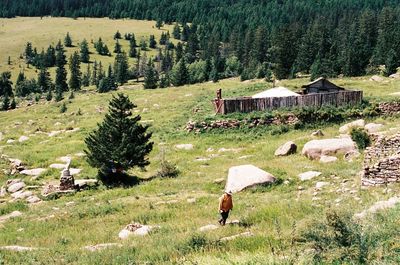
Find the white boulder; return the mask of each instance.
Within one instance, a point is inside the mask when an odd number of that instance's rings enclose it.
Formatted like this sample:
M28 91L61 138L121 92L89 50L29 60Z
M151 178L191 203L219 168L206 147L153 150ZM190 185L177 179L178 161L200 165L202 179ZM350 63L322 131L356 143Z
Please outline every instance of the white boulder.
M279 147L275 152L275 156L285 156L296 153L297 149L297 146L293 141L289 141Z
M354 121L346 124L340 127L339 130L340 133L343 134L349 133L352 128L363 128L365 125L365 121L363 119L359 119L359 120Z
M301 181L311 180L312 179L321 175L323 173L316 171L307 171L309 172L305 172L298 175Z
M367 214L371 213L375 213L378 211L385 209L392 208L396 206L396 204L400 203L400 197L393 197L386 201L379 201L377 202L372 206L368 209L361 212L355 215L356 218L364 218Z
M233 192L233 193L238 192L246 188L261 184L268 184L276 182L276 178L271 174L252 165L242 165L240 166L231 167L229 170L227 181L225 188L225 190Z
M126 239L132 235L139 236L143 236L148 235L151 231L155 229L160 228L160 226L141 225L142 224L136 223L131 223L133 224L128 224L124 229L119 232L119 238L122 239Z
M320 189L324 187L325 186L329 185L331 183L327 182L317 182L315 187L316 189Z
M338 158L333 156L329 156L323 155L322 157L321 155L319 162L324 163L330 163L335 162L339 159Z
M381 77L377 75L373 75L370 79L370 81L381 82L385 80Z
M176 147L174 148L181 150L192 150L194 148L193 144L179 144L174 146Z
M24 199L29 197L32 196L33 193L30 191L25 191L21 190L17 192L11 194L11 198L12 197L15 199Z
M319 159L323 155L333 155L338 153L342 153L344 154L350 151L356 151L356 144L349 138L333 138L335 139L330 139L314 140L307 142L304 146L301 153L311 159Z
M15 218L20 216L23 214L19 211L15 211L11 212L12 213L6 215L0 216L0 223L12 218Z
M369 133L375 133L380 131L385 126L382 124L373 123L369 123L365 125L365 130Z
M52 168L57 169L64 169L66 166L66 164L62 164L54 163L56 164L52 164L48 167Z
M208 224L210 225L203 226L199 228L199 231L204 232L213 230L218 229L218 226L217 226L213 224Z
M17 182L12 184L7 188L9 189L7 189L9 193L14 193L19 191L25 187L26 186L24 182Z
M24 170L20 172L21 174L25 175L34 176L38 176L45 172L46 170L47 169L39 168L35 168L37 169Z
M20 142L24 142L30 139L28 138L30 137L24 136L20 136L22 137L19 137L18 141Z

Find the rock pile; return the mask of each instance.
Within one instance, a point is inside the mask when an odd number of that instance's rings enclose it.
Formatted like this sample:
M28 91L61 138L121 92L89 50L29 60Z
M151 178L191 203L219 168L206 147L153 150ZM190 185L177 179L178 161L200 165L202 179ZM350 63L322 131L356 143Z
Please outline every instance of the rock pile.
M203 121L201 122L194 121L190 121L185 125L185 130L189 132L199 132L207 130L218 129L225 129L245 127L251 128L259 126L280 125L293 125L298 123L299 119L293 114L289 114L284 117L262 118L255 118L240 120L219 120L208 122Z
M27 202L32 204L35 203L41 202L41 199L39 198L30 191L25 190L26 184L20 179L11 179L6 182L6 188L1 186L0 191L0 197L4 197L8 194L6 193L8 192L12 199L15 200L26 200Z
M389 137L380 136L372 147L368 147L365 152L364 163L364 168L362 180L362 185L376 185L383 184L391 182L400 182L400 133Z
M381 113L385 115L389 115L398 114L400 111L400 102L381 102L383 103L379 103L378 108Z

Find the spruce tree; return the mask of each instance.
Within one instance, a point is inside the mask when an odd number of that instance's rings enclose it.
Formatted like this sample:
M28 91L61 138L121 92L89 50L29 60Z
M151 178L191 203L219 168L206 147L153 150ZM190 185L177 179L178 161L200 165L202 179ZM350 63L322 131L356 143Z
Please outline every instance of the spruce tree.
M154 35L150 35L149 40L149 48L154 49L156 48L157 43L155 39L155 36Z
M74 54L70 56L69 65L70 71L70 75L69 86L72 91L75 91L80 90L81 86L81 80L80 61L80 57L78 53L79 52L74 52Z
M388 53L386 58L385 65L384 75L387 76L392 75L390 74L396 73L398 65L399 65L397 60L396 57L397 57L396 53L392 48Z
M172 71L173 73L172 82L174 86L181 86L189 83L189 73L184 59L181 59L174 67Z
M181 36L181 31L180 27L178 23L177 22L174 26L172 34L175 39L180 40Z
M0 77L0 96L7 96L9 97L13 95L12 86L13 82L9 79L11 79L11 73L7 71L5 72L3 72Z
M29 64L32 64L34 58L34 54L32 46L32 43L28 42L27 43L25 49L25 53L24 51L25 56L25 60L29 67Z
M13 97L10 105L10 109L16 109L17 105L15 99L15 97Z
M114 35L114 39L121 39L122 37L121 38L121 34L118 29L117 31Z
M98 169L100 179L107 184L114 184L122 182L123 172L133 167L143 168L149 164L147 156L153 148L153 144L150 140L152 134L147 132L148 126L143 125L139 122L142 118L138 115L132 118L132 110L137 107L130 101L128 97L121 93L113 97L109 104L109 111L106 115L102 123L99 124L97 129L92 132L85 140L87 158L90 165Z
M122 48L118 40L118 38L115 44L114 51L114 53L118 53L117 54L122 52Z
M44 68L41 68L39 73L38 75L38 79L37 83L41 93L49 92L51 90L52 86L52 81L50 75L50 74L47 69L47 68L42 67Z
M10 100L8 95L5 95L3 98L2 106L2 110L5 111L7 111L10 107Z
M163 25L163 21L159 19L156 21L156 25L155 25L157 29L160 29Z
M80 47L80 58L81 62L85 63L89 63L90 59L90 54L88 44L86 40L87 39L84 39L81 44Z
M68 91L67 76L67 72L65 68L66 63L67 63L64 49L60 41L59 42L56 47L56 68L55 89L58 94L62 94L62 92Z
M154 65L152 61L150 59L149 61L146 68L144 78L144 88L147 89L153 89L157 88L158 80L159 78L158 73L154 67Z
M129 42L129 57L133 58L137 57L136 43L131 39Z
M121 52L123 53L118 53L115 58L114 66L115 76L116 82L117 82L122 85L122 84L127 82L129 78L129 69L128 60L127 56L125 52Z
M64 40L64 45L67 47L73 47L72 40L71 36L70 35L68 31L67 33Z

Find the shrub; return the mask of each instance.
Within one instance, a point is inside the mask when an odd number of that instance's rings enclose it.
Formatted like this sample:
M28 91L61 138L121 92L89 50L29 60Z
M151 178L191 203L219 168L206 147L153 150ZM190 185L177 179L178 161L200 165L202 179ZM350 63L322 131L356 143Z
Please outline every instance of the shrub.
M60 107L60 113L65 113L67 111L67 107L65 101Z
M368 134L364 129L360 128L352 128L351 132L350 133L352 140L356 143L358 148L361 150L363 150L371 144L371 140Z
M157 177L166 178L166 177L173 178L178 176L180 172L179 171L175 164L170 162L166 160L161 161L161 165L160 169L157 173Z

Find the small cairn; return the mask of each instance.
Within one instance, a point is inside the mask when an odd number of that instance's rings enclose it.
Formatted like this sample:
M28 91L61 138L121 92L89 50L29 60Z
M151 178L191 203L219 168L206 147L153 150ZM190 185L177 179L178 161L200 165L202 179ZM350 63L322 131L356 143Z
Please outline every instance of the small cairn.
M60 179L60 185L59 189L63 191L67 190L71 190L75 189L75 182L74 178L70 173L70 169L69 171L71 160L69 160L64 170L62 171Z

